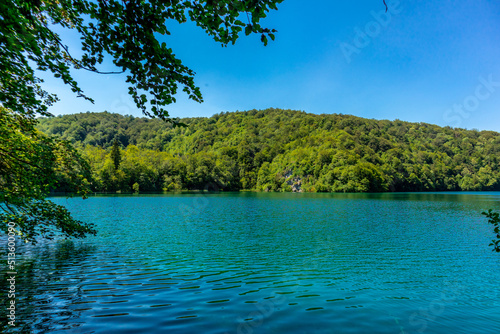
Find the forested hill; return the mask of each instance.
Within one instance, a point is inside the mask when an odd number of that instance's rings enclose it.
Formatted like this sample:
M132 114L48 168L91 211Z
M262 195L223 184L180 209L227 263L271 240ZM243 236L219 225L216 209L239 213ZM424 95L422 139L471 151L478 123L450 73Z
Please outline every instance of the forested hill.
M136 190L147 191L217 188L223 190L254 189L278 191L331 191L335 192L469 190L500 190L500 134L495 132L457 129L422 123L365 119L347 115L318 115L288 110L268 109L216 114L209 118L192 118L181 120L189 126L177 129L157 119L138 118L107 113L87 113L40 119L39 129L46 133L60 136L73 142L88 158L93 169L93 186L96 191ZM112 159L110 152L115 137L121 145L120 160Z

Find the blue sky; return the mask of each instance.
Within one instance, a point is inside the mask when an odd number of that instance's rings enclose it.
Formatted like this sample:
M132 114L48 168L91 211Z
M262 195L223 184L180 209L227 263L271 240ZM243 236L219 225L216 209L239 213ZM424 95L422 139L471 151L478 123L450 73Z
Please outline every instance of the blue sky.
M433 1L423 0L389 0L390 16L385 16L382 0L363 1L299 0L286 0L262 22L264 26L277 29L276 40L264 48L258 36L241 36L236 45L223 48L193 23L166 23L173 34L164 39L182 61L197 73L195 80L202 91L205 102L201 104L189 100L181 93L177 98L178 102L167 109L173 117L209 116L222 111L261 109L270 107L300 110L312 113L344 113L369 118L433 123L438 125L500 131L500 2L492 0ZM54 114L107 111L138 116L142 115L128 96L124 75L99 75L76 70L75 76L86 93L95 99L95 105L77 98L57 80L45 77L47 90L57 93L62 100L49 109ZM78 47L75 37L64 33L65 42L72 48Z

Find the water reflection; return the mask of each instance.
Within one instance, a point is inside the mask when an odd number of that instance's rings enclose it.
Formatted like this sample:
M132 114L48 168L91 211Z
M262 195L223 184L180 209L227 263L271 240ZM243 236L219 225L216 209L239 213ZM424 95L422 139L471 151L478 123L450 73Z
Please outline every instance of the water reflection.
M47 333L56 330L65 330L77 328L81 314L78 309L71 308L71 304L76 303L81 299L81 292L78 287L84 279L75 272L75 268L80 268L81 264L89 258L95 250L96 247L64 240L56 242L40 242L35 246L18 242L16 244L16 281L15 285L16 291L16 328L9 326L5 311L0 313L0 331L5 333L9 331L23 333ZM1 304L4 311L11 299L7 299L7 279L9 275L3 269L0 284ZM1 258L6 259L6 254L1 252Z

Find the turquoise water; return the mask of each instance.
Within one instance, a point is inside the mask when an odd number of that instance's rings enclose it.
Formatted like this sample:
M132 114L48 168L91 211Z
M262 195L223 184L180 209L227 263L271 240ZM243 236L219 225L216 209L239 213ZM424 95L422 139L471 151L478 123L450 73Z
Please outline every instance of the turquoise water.
M500 333L500 255L491 251L492 228L480 213L483 209L499 207L500 193L368 194L322 194L220 193L216 194L194 194L99 196L84 201L77 199L53 198L57 203L66 205L79 219L96 224L100 234L75 243L74 249L65 250L63 243L49 243L36 247L24 246L27 252L18 285L20 327L31 333L246 333Z

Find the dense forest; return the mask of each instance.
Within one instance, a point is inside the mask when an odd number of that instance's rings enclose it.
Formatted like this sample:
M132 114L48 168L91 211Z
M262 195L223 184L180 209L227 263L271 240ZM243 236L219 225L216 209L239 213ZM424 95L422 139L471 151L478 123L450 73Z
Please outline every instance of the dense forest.
M71 141L89 161L92 169L91 186L97 192L131 191L232 190L252 189L267 191L342 192L500 190L500 134L496 132L467 130L421 123L412 123L401 121L375 120L340 114L327 114L319 115L290 110L269 109L217 114L209 118L189 118L180 120L188 127L174 127L158 119L151 119L107 113L86 113L39 119L38 130ZM62 175L58 191L64 191L64 180Z

